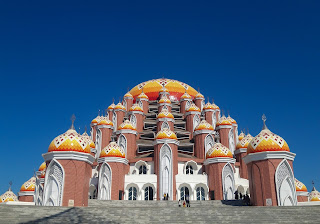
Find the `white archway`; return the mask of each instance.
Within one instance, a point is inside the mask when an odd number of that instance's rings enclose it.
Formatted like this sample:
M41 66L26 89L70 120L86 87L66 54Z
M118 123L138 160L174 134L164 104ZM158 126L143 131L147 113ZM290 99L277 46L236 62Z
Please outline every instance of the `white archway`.
M229 141L229 148L232 153L233 154L235 150L235 144L234 135L233 128L231 128L229 132L229 137L228 135Z
M127 155L127 141L126 137L122 134L121 133L118 139L118 145L124 150L125 154L126 157Z
M193 131L194 131L196 127L200 124L200 117L197 113L193 118Z
M173 196L172 185L173 181L172 172L172 151L169 145L165 144L161 147L160 152L160 162L159 160L160 167L159 165L160 171L160 198L162 198L164 194L169 194L169 200L172 200Z
M100 169L99 174L99 188L98 199L101 200L111 200L111 197L112 171L110 167L107 163L103 163Z
M136 114L131 114L130 117L130 121L135 128L136 128L137 123L137 119L135 115Z
M222 171L222 175L223 193L223 199L226 200L230 200L234 199L234 171L230 163L227 163L224 167Z
M211 147L213 147L213 146L215 143L213 136L210 134L208 134L205 138L205 156L207 152Z

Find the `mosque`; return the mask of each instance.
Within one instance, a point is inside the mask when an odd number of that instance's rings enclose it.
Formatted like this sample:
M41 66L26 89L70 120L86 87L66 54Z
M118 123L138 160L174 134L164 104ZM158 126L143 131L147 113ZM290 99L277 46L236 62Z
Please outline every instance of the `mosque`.
M239 133L237 122L229 116L223 115L215 103L205 102L204 96L189 85L179 81L162 78L141 83L130 90L116 106L113 102L103 114L98 116L91 121L89 134L85 131L82 135L74 129L74 117L70 129L54 138L43 157L44 161L34 176L22 185L17 197L10 189L0 196L0 203L31 203L38 206L88 206L88 199L105 200L163 200L165 196L169 200L185 200L187 196L192 200L233 200L236 192L250 195L252 205L260 206L287 206L320 201L320 194L315 188L309 193L305 185L296 179L293 170L293 162L296 154L290 151L288 144L283 138L269 130L265 123L266 119L263 115L263 129L255 138L249 134Z

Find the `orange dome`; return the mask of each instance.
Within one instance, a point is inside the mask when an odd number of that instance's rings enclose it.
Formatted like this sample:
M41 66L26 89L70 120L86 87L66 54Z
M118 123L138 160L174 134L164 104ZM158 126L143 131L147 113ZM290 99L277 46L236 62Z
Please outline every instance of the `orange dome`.
M177 137L175 133L170 130L166 128L165 128L161 130L157 133L156 138L157 139L173 139L177 140Z
M229 116L231 115L228 115L227 119L233 124L237 124L237 123L234 119Z
M309 197L309 201L320 201L320 194L314 187L313 190L310 192Z
M95 147L95 143L91 140L90 136L86 133L86 130L82 135L85 139L86 140L90 143L89 144L90 148L94 149Z
M245 135L242 131L238 137L238 140L241 141L245 136Z
M70 129L66 132L58 136L53 140L49 146L48 151L48 152L57 151L73 151L86 153L90 153L90 147L88 141L82 136L78 134L75 130L71 129Z
M0 203L3 202L14 201L18 201L17 197L10 189L2 195L0 197Z
M125 110L127 109L119 102L115 107L114 109L118 109Z
M197 107L193 102L188 109L187 108L186 112L197 111L195 112L200 112L202 111L198 108L200 107Z
M264 129L254 138L252 140L249 144L247 150L248 153L262 152L267 151L290 151L288 146L285 140L281 137L273 133L268 129Z
M203 110L209 110L209 109L213 110L216 108L209 102L206 104L205 105L203 108Z
M224 157L233 158L233 156L230 150L226 147L220 143L215 143L212 148L210 148L206 154L206 158L208 159L211 158Z
M179 101L182 95L186 92L192 96L193 98L197 94L196 90L190 86L182 82L170 79L166 79L162 78L164 79L156 79L148 81L141 83L130 90L130 92L133 96L136 99L138 95L142 92L142 88L143 88L143 92L149 97L149 100L157 100L159 94L164 86L169 92L170 94L170 100L173 101Z
M157 116L157 118L169 118L174 119L174 116L171 114L173 113L171 113L166 109L162 109L161 111Z
M140 93L142 94L139 94L137 98L139 98L142 99L140 98L149 99L147 95L143 92Z
M237 143L236 148L237 149L243 148L247 148L249 144L253 137L252 137L249 133L246 137L242 138L242 140Z
M171 102L166 96L162 96L160 100L158 102L159 104L164 103L171 104Z
M199 125L195 128L195 131L202 130L214 130L212 125L209 124L206 120L202 120Z
M306 187L303 183L299 181L295 178L295 183L296 191L299 192L307 192L307 188Z
M220 109L213 101L212 105L215 110L219 110Z
M181 97L180 99L192 99L192 98L186 91Z
M40 166L38 170L39 171L44 171L46 168L46 162L43 162Z
M126 98L133 98L132 94L129 92L128 92L123 96Z
M116 105L113 103L107 108L110 110L114 109Z
M95 124L99 123L100 119L101 119L100 116L98 116L92 120L91 123L91 124Z
M200 98L204 99L204 96L199 92L198 92L195 97L196 98Z
M105 157L116 157L125 158L125 153L123 149L115 142L111 142L102 150L100 154L100 158Z
M130 129L131 130L136 130L136 129L133 125L129 120L125 120L118 128L118 130Z
M108 117L101 117L100 121L99 121L98 125L108 125L113 126L113 122L108 119Z
M216 125L218 126L223 125L232 125L231 121L228 119L223 115L219 120Z
M169 90L167 88L163 87L162 87L160 91L161 92L167 92L168 94Z
M143 109L137 104L133 104L133 105L130 109L130 111L139 111L143 112Z
M35 189L36 178L34 177L31 178L26 182L22 185L20 191L34 191Z

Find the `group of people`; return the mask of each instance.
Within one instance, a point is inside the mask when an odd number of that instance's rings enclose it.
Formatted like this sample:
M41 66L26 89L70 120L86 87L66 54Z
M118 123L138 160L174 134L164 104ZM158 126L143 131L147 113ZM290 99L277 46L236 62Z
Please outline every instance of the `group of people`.
M246 205L250 205L250 198L248 194L247 193L244 195L240 192L239 194L238 190L236 190L234 194L235 194L235 199L238 200L243 200L245 204Z
M179 207L190 207L190 204L189 195L186 195L185 198L185 200L183 200L179 199L178 204Z
M169 196L168 193L165 193L163 199L164 200L169 200Z

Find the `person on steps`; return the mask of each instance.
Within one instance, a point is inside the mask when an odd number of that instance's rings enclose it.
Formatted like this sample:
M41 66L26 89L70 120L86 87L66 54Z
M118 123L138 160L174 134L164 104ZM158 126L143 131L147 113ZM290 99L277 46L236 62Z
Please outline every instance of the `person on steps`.
M189 195L187 193L186 197L186 201L187 207L190 207Z

